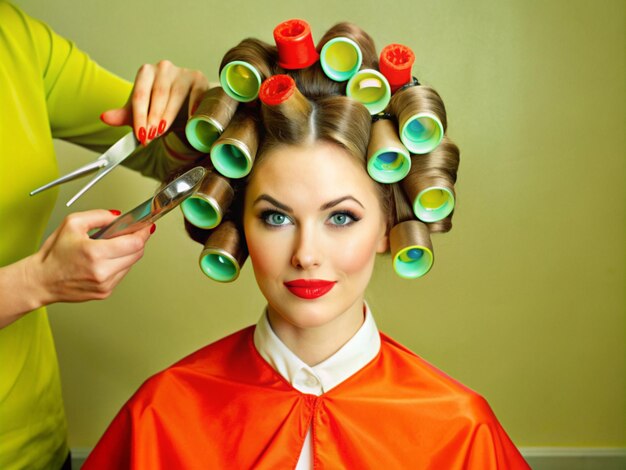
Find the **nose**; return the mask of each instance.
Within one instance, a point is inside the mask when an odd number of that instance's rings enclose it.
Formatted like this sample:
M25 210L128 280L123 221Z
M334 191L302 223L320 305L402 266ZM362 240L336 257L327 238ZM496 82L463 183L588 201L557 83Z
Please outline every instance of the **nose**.
M306 270L320 266L322 255L320 248L320 243L319 238L312 227L305 227L301 226L298 230L292 257L292 266L301 270Z

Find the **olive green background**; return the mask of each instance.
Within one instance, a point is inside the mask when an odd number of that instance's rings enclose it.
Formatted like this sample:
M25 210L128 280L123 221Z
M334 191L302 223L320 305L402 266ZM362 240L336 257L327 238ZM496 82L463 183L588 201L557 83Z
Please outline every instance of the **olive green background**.
M272 29L281 21L299 16L311 24L315 41L338 20L354 21L374 36L379 50L391 41L410 45L417 55L415 74L440 92L448 109L449 135L462 150L454 228L449 234L433 236L436 260L433 270L423 279L408 282L395 277L387 257L380 259L367 297L381 329L454 377L485 395L517 446L626 447L625 398L624 206L625 56L626 4L623 0L575 1L447 1L408 0L388 2L366 0L322 1L135 1L19 0L15 3L74 41L102 65L131 80L141 64L167 58L180 65L200 69L214 82L223 52L248 35L272 41ZM92 447L120 406L148 376L209 342L256 321L264 306L248 264L237 282L225 286L209 281L196 266L201 247L186 239L179 210L161 220L143 258L107 301L51 306L50 312L60 360L72 447ZM156 184L123 168L110 175L72 209L101 208L130 209L149 197ZM62 173L95 157L90 152L62 143L57 146ZM69 212L64 203L84 182L75 182L63 188L50 230Z

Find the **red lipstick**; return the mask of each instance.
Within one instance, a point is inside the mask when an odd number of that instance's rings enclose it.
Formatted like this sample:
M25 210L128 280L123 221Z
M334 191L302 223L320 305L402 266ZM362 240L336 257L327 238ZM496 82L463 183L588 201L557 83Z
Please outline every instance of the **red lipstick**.
M329 281L313 279L299 279L286 282L284 284L290 292L298 297L305 299L313 299L321 297L330 291L336 283L335 281Z

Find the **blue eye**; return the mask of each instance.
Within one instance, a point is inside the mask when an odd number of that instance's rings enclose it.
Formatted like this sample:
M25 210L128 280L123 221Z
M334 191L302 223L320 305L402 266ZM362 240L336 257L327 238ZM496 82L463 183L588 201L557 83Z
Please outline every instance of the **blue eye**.
M348 226L360 219L350 212L338 212L330 215L330 221L333 225L340 226Z
M274 226L279 226L288 225L291 221L286 215L279 212L273 211L265 211L261 214L261 218L267 225Z

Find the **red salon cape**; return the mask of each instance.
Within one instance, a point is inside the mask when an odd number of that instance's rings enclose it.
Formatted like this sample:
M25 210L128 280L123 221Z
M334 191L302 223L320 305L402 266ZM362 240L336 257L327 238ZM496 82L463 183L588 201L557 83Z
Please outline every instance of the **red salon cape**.
M146 381L115 418L83 466L83 470L98 469L288 469L296 466L308 429L312 424L313 468L398 469L529 469L483 398L447 376L383 334L380 353L361 370L320 397L298 392L259 355L253 343L254 325L203 348Z

